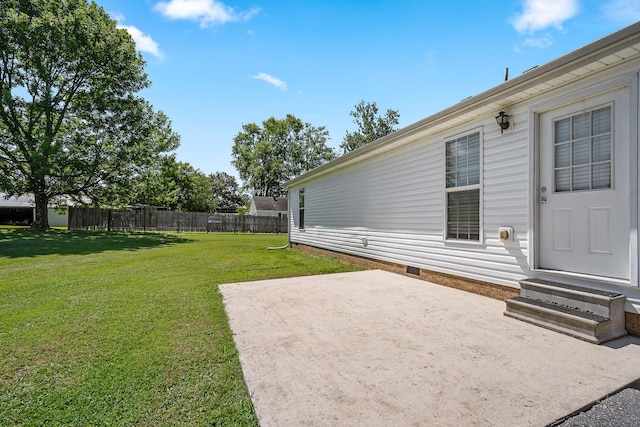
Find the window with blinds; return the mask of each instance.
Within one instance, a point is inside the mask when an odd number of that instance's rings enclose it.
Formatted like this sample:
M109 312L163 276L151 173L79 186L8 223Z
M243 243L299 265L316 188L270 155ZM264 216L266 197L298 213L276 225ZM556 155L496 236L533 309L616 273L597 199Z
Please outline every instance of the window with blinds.
M301 188L299 191L298 208L299 206L299 229L304 229L304 222L305 200L305 189Z
M554 187L556 192L568 192L611 188L612 182L612 106L608 106L554 121Z
M446 233L447 239L480 241L480 133L476 132L446 142L446 196L447 228Z

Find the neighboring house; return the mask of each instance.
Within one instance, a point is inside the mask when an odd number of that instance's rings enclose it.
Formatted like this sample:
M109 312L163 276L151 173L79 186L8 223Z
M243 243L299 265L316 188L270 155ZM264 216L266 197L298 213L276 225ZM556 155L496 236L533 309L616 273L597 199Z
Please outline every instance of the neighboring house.
M251 200L250 206L247 214L255 216L266 216L279 217L286 216L288 211L288 199L285 197L270 197L254 196Z
M31 225L35 218L35 206L33 198L27 196L13 197L5 198L4 194L0 193L0 225ZM53 227L68 227L68 210L66 207L60 208L49 207L48 214L49 225Z
M525 73L319 167L286 183L290 202L290 244L296 248L337 252L397 267L439 283L461 282L460 287L503 297L517 293L522 279L534 278L558 281L586 288L623 293L626 297L627 322L640 322L640 264L639 201L640 22ZM501 114L510 124L506 130L497 125Z

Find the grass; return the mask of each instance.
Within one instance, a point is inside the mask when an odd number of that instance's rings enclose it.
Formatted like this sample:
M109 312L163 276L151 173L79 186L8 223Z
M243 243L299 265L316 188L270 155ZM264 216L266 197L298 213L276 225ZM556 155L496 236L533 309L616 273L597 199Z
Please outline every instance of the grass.
M257 421L244 385L239 360L217 285L224 283L347 271L357 268L330 259L311 256L292 250L267 251L265 247L286 245L287 236L202 233L90 233L57 231L35 233L22 229L0 229L0 425L133 425L140 426L175 425L256 426Z

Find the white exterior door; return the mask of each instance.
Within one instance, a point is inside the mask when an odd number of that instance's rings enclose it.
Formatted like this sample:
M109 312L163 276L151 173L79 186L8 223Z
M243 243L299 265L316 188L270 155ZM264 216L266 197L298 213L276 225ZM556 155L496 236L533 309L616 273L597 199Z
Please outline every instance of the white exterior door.
M539 123L540 161L538 196L539 210L539 268L544 269L624 279L630 278L629 253L630 225L629 161L629 99L627 90L622 89L613 93L587 100L541 114Z

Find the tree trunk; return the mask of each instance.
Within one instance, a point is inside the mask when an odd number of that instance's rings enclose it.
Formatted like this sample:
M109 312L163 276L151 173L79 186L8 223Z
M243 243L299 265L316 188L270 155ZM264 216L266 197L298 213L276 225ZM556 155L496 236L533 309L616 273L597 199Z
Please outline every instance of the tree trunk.
M48 202L49 200L45 193L35 193L35 218L33 223L31 227L32 230L45 230L49 229L48 216Z

